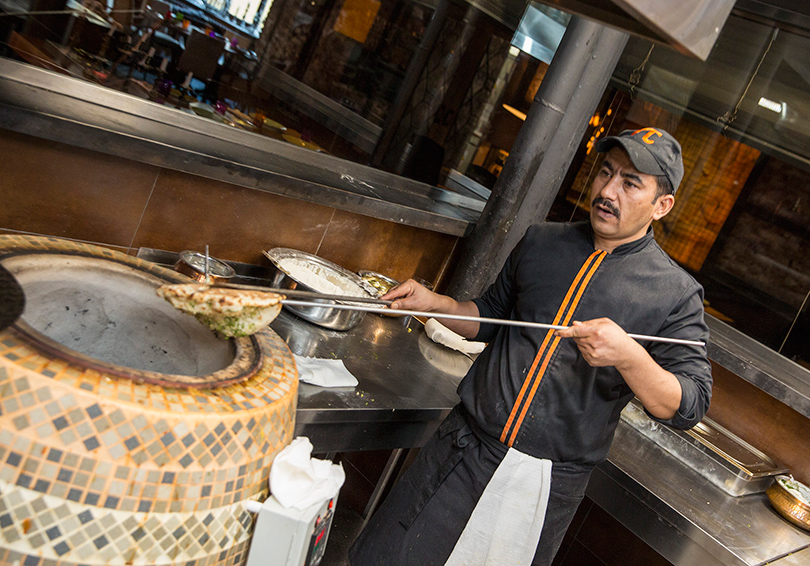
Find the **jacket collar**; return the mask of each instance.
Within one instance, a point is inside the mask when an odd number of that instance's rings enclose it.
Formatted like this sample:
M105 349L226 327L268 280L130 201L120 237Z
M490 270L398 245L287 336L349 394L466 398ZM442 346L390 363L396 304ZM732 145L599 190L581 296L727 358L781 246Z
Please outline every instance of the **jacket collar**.
M634 241L623 244L615 248L609 255L614 256L620 256L627 255L638 252L645 248L653 242L654 242L654 232L652 226L650 226L645 234L640 238ZM595 247L593 230L589 221L583 222L590 244Z

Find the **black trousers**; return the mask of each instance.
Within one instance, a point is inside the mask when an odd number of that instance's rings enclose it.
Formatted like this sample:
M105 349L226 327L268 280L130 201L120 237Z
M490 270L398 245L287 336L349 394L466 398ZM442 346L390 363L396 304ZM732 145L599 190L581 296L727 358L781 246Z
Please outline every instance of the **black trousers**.
M450 555L473 510L489 481L506 453L506 447L474 432L461 407L457 406L440 426L371 519L350 550L349 557L352 566L442 566ZM591 472L555 464L552 468L552 485L543 529L532 566L550 566L583 495Z

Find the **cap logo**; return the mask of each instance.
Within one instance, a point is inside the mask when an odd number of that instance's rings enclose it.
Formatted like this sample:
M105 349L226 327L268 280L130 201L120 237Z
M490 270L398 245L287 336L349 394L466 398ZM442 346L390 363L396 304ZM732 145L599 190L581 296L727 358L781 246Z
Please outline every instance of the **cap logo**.
M661 132L651 127L647 127L635 131L632 135L634 136L641 132L646 132L642 138L645 143L650 145L654 144L655 139L652 139L652 134L660 137L664 136Z

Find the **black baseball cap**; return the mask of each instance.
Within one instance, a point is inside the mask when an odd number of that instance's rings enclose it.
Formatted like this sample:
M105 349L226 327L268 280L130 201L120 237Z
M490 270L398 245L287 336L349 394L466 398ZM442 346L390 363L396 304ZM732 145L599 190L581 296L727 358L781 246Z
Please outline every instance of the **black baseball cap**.
M596 142L595 147L597 152L606 152L614 147L619 146L625 150L634 166L639 172L655 176L663 175L667 177L673 187L673 194L678 188L684 175L684 171L681 146L673 136L664 130L657 128L648 127L637 130L626 130L615 136L608 136Z

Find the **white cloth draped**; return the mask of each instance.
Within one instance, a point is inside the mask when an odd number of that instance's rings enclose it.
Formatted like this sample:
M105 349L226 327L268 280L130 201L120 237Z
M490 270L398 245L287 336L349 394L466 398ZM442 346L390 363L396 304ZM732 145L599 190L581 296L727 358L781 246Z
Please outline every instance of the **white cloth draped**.
M541 534L550 492L552 464L550 460L535 458L510 448L486 487L445 566L504 566L531 565Z

